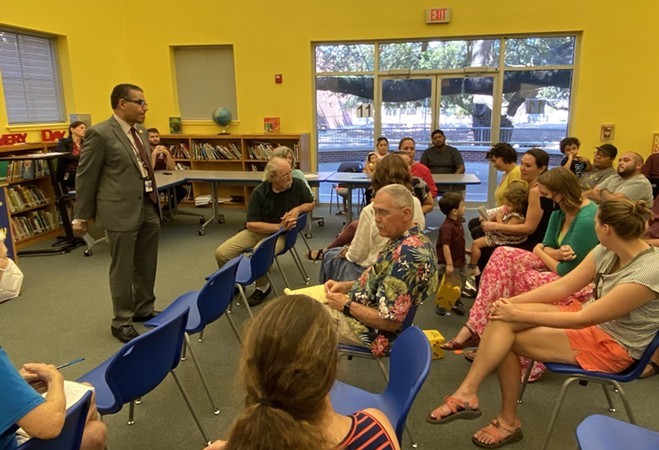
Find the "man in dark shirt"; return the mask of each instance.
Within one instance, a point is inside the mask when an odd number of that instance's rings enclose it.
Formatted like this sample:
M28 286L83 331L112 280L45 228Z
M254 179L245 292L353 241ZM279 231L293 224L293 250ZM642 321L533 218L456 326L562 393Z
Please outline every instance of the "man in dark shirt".
M455 148L445 144L446 139L442 130L437 129L432 132L431 137L433 145L424 151L420 161L424 165L429 168L431 173L436 174L461 174L465 173L465 167L463 159L459 151ZM462 191L465 187L459 186L443 185L444 191ZM444 192L438 192L439 197Z
M265 181L257 186L251 194L248 205L246 228L242 230L219 246L214 253L219 267L249 248L253 248L263 239L283 228L289 230L295 227L299 214L311 211L315 206L313 198L308 188L300 179L292 178L292 168L286 159L274 156L265 167ZM271 288L266 277L256 280L256 290L250 298L250 305L259 303L269 295ZM285 242L285 237L283 236L277 240L276 253L282 250Z

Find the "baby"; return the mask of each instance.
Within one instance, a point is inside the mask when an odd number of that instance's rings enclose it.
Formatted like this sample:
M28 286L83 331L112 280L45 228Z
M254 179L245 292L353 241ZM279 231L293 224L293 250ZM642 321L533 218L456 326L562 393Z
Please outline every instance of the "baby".
M372 175L374 172L376 168L377 163L379 159L377 154L376 154L372 152L368 154L366 168L365 172L368 174Z
M504 206L496 209L493 219L500 223L509 224L517 224L525 222L525 214L528 204L528 189L525 182L515 181L510 184L503 193L504 199ZM481 255L481 248L502 245L518 244L526 241L528 235L510 234L500 231L488 231L484 236L473 241L471 249L471 260L469 266L469 276L478 276L480 272L477 265Z
M561 162L561 166L573 172L579 178L586 172L590 172L592 168L590 161L586 158L578 155L580 144L579 138L573 137L566 137L560 141L559 146L560 151L565 155Z

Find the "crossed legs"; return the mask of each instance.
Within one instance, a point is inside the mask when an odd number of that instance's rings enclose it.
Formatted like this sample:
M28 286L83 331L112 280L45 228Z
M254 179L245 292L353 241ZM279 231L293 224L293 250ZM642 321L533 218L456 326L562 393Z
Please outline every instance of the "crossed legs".
M468 402L470 409L479 409L478 389L487 375L496 370L501 391L501 409L497 419L501 426L499 432L501 437L505 438L521 426L517 413L517 401L520 385L520 370L519 354L538 360L577 364L565 331L561 329L533 326L526 324L505 322L493 319L487 326L483 334L476 358L464 380L451 396L454 405L461 406ZM431 412L431 419L438 420L450 416L452 412L449 404L444 403ZM535 311L556 311L557 307L553 305L536 304L518 305L518 307ZM484 429L475 434L474 438L484 444L492 444L497 440Z

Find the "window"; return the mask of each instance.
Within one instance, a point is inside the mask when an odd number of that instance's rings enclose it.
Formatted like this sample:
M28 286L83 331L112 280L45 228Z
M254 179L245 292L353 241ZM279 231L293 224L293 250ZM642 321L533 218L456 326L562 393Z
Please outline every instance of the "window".
M180 114L183 119L195 120L211 118L212 112L219 107L226 107L231 111L234 121L238 116L236 97L233 46L208 46L198 47L175 47L174 53Z
M55 47L55 38L22 34L0 30L0 69L9 124L21 124L59 122L64 122L64 110Z

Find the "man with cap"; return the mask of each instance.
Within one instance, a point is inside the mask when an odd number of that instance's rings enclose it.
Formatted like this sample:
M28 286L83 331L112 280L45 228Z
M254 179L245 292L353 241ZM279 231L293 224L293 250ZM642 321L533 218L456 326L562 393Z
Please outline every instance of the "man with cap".
M617 174L606 179L592 189L588 198L598 203L614 198L625 198L634 201L641 200L645 201L648 206L652 205L652 188L650 183L646 177L642 174L643 158L640 154L633 152L629 152L622 155L619 159L617 170Z
M617 148L611 144L604 144L597 147L594 157L593 162L594 169L589 172L584 172L580 180L581 188L587 198L591 190L598 184L599 184L609 177L616 174L616 170L612 165L617 155Z

